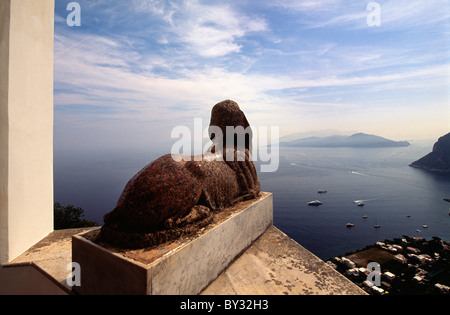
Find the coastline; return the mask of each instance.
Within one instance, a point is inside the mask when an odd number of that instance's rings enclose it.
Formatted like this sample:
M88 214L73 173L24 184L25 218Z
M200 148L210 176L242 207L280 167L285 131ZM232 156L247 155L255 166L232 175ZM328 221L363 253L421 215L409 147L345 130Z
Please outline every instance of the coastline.
M374 295L450 295L450 244L435 236L430 240L420 237L403 236L403 238L388 240L367 246L363 249L327 260L330 265L369 294ZM375 285L373 281L374 271L370 266L379 266L379 282Z
M444 175L450 175L450 170L445 170L433 168L421 165L419 165L412 163L413 164L409 164L409 166L415 168L424 170Z

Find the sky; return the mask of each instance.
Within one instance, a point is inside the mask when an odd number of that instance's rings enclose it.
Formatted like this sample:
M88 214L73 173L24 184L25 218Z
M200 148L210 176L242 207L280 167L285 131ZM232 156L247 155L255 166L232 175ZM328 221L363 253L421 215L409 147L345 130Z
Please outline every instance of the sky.
M171 131L177 126L193 126L195 118L201 118L207 128L212 107L221 100L232 99L238 103L252 126L279 126L280 137L299 132L328 129L369 133L395 140L436 139L450 131L450 2L446 0L377 0L378 12L364 0L308 0L170 1L148 0L78 0L80 11L66 8L71 1L56 0L55 13L54 64L55 150L105 150L162 147L175 140L171 139ZM79 17L79 26L73 25ZM374 26L377 17L380 23Z

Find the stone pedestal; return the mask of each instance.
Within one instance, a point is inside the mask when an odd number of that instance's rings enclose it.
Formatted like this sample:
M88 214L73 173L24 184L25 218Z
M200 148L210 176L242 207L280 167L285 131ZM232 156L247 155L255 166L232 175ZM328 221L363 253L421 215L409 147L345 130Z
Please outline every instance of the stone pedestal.
M124 294L143 295L193 295L199 293L214 280L246 249L273 224L273 197L271 193L262 193L259 199L243 202L216 214L213 223L193 236L181 239L152 248L136 250L124 250L111 247L98 241L99 230L77 235L72 238L72 260L81 266L81 286L72 289L79 294L105 294L120 295Z

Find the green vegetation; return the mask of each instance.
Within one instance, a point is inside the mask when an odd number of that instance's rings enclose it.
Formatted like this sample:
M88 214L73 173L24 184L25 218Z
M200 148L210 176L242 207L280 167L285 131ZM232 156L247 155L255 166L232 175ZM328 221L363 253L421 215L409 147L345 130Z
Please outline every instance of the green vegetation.
M95 222L84 219L84 209L76 207L72 205L64 206L58 203L54 203L54 229L57 230L76 228L81 228L88 227L99 226L99 224Z

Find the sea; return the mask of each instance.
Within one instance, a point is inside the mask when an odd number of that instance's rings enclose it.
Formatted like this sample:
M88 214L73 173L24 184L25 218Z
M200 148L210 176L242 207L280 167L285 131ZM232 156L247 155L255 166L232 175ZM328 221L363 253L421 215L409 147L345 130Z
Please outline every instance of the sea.
M442 200L450 197L450 177L411 167L408 165L432 151L433 141L410 141L412 146L392 148L280 148L279 169L274 173L259 173L262 190L274 193L274 225L283 232L323 260L342 255L386 239L400 238L404 235L428 238L437 237L450 242L450 204ZM84 209L85 218L103 224L103 215L113 210L124 187L131 177L161 154L137 150L133 152L90 152L80 153L56 151L54 159L54 200L64 205L70 204ZM321 200L322 206L308 206L309 201ZM362 207L355 205L356 200L365 203ZM355 224L352 228L347 227L347 223ZM317 192L326 189L326 194Z

